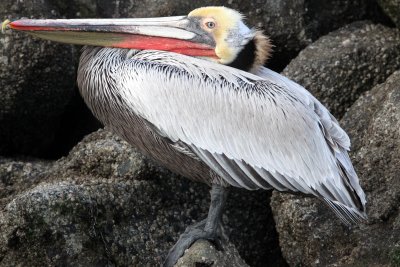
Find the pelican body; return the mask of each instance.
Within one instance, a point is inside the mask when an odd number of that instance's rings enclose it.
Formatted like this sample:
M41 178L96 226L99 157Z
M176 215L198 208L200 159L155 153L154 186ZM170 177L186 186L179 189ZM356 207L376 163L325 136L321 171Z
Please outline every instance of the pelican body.
M263 33L246 27L239 12L223 7L207 7L194 10L188 16L142 19L36 20L20 20L6 23L3 27L20 30L45 39L68 43L85 45L80 61L78 76L78 85L83 98L95 116L107 127L144 153L173 171L194 180L212 185L210 211L206 220L184 233L168 256L165 266L172 266L190 244L200 238L214 239L217 235L223 204L226 198L225 188L232 186L253 190L260 189L276 189L280 191L297 192L315 196L324 201L347 224L360 222L366 219L365 206L365 196L347 153L350 146L349 137L325 107L305 89L299 85L263 66L269 55L271 45Z

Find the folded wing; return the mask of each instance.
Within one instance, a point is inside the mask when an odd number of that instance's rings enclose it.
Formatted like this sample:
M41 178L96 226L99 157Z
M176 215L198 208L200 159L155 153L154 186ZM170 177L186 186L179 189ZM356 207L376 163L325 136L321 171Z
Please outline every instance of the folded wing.
M119 76L123 75L123 82L120 86L130 86L123 91L125 100L137 114L141 116L164 137L169 138L173 143L185 146L231 185L248 189L273 188L282 191L296 191L317 196L322 199L347 223L362 220L365 216L365 196L361 188L347 153L350 145L349 138L329 112L308 92L300 86L278 74L266 69L255 75L221 65L194 58L177 55L171 56L166 52L143 51L121 64L115 72ZM150 84L146 81L158 81Z

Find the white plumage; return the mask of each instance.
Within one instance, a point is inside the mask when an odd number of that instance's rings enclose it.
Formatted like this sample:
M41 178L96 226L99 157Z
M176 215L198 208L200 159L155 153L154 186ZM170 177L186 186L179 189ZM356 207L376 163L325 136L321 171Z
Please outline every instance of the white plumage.
M189 151L205 163L228 184L248 189L273 188L282 191L296 191L317 196L327 202L345 222L357 221L365 217L365 213L359 210L366 204L364 193L358 183L358 179L347 154L350 144L349 138L325 107L301 86L274 72L265 68L259 69L256 75L226 66L203 60L178 54L158 51L143 51L111 49L106 48L101 50L84 65L86 75L79 80L90 79L92 84L103 87L110 85L99 92L118 95L130 111L142 118L159 137L170 140L171 148L181 152ZM98 81L99 77L103 77L109 81ZM104 72L96 72L100 65ZM104 97L109 101L114 97Z

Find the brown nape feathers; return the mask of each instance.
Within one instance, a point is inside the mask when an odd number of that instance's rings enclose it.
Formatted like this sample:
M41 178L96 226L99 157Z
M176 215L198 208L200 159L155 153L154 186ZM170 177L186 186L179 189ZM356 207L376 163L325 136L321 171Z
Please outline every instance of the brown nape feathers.
M264 66L271 55L273 45L271 43L269 38L265 35L263 33L261 30L256 30L255 33L253 40L255 44L255 56L253 65L250 71L254 71L258 68Z

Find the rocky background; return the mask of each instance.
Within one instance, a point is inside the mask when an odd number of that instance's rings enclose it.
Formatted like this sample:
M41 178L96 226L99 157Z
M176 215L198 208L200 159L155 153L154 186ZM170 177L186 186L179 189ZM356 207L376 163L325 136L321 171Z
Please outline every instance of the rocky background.
M138 17L182 15L197 7L209 5L223 5L240 10L247 16L247 24L264 29L274 44L274 54L267 66L304 85L333 112L352 139L352 159L368 198L369 224L349 230L320 202L312 198L272 192L233 190L224 219L228 241L223 254L207 242L197 242L176 265L181 266L400 266L400 0L394 0L278 0L230 1L134 0L1 0L0 5L0 18L119 17ZM144 157L123 141L102 128L86 108L77 91L75 80L79 47L51 43L15 33L0 36L0 169L0 266L158 266L185 227L206 215L209 202L208 188L173 174Z

